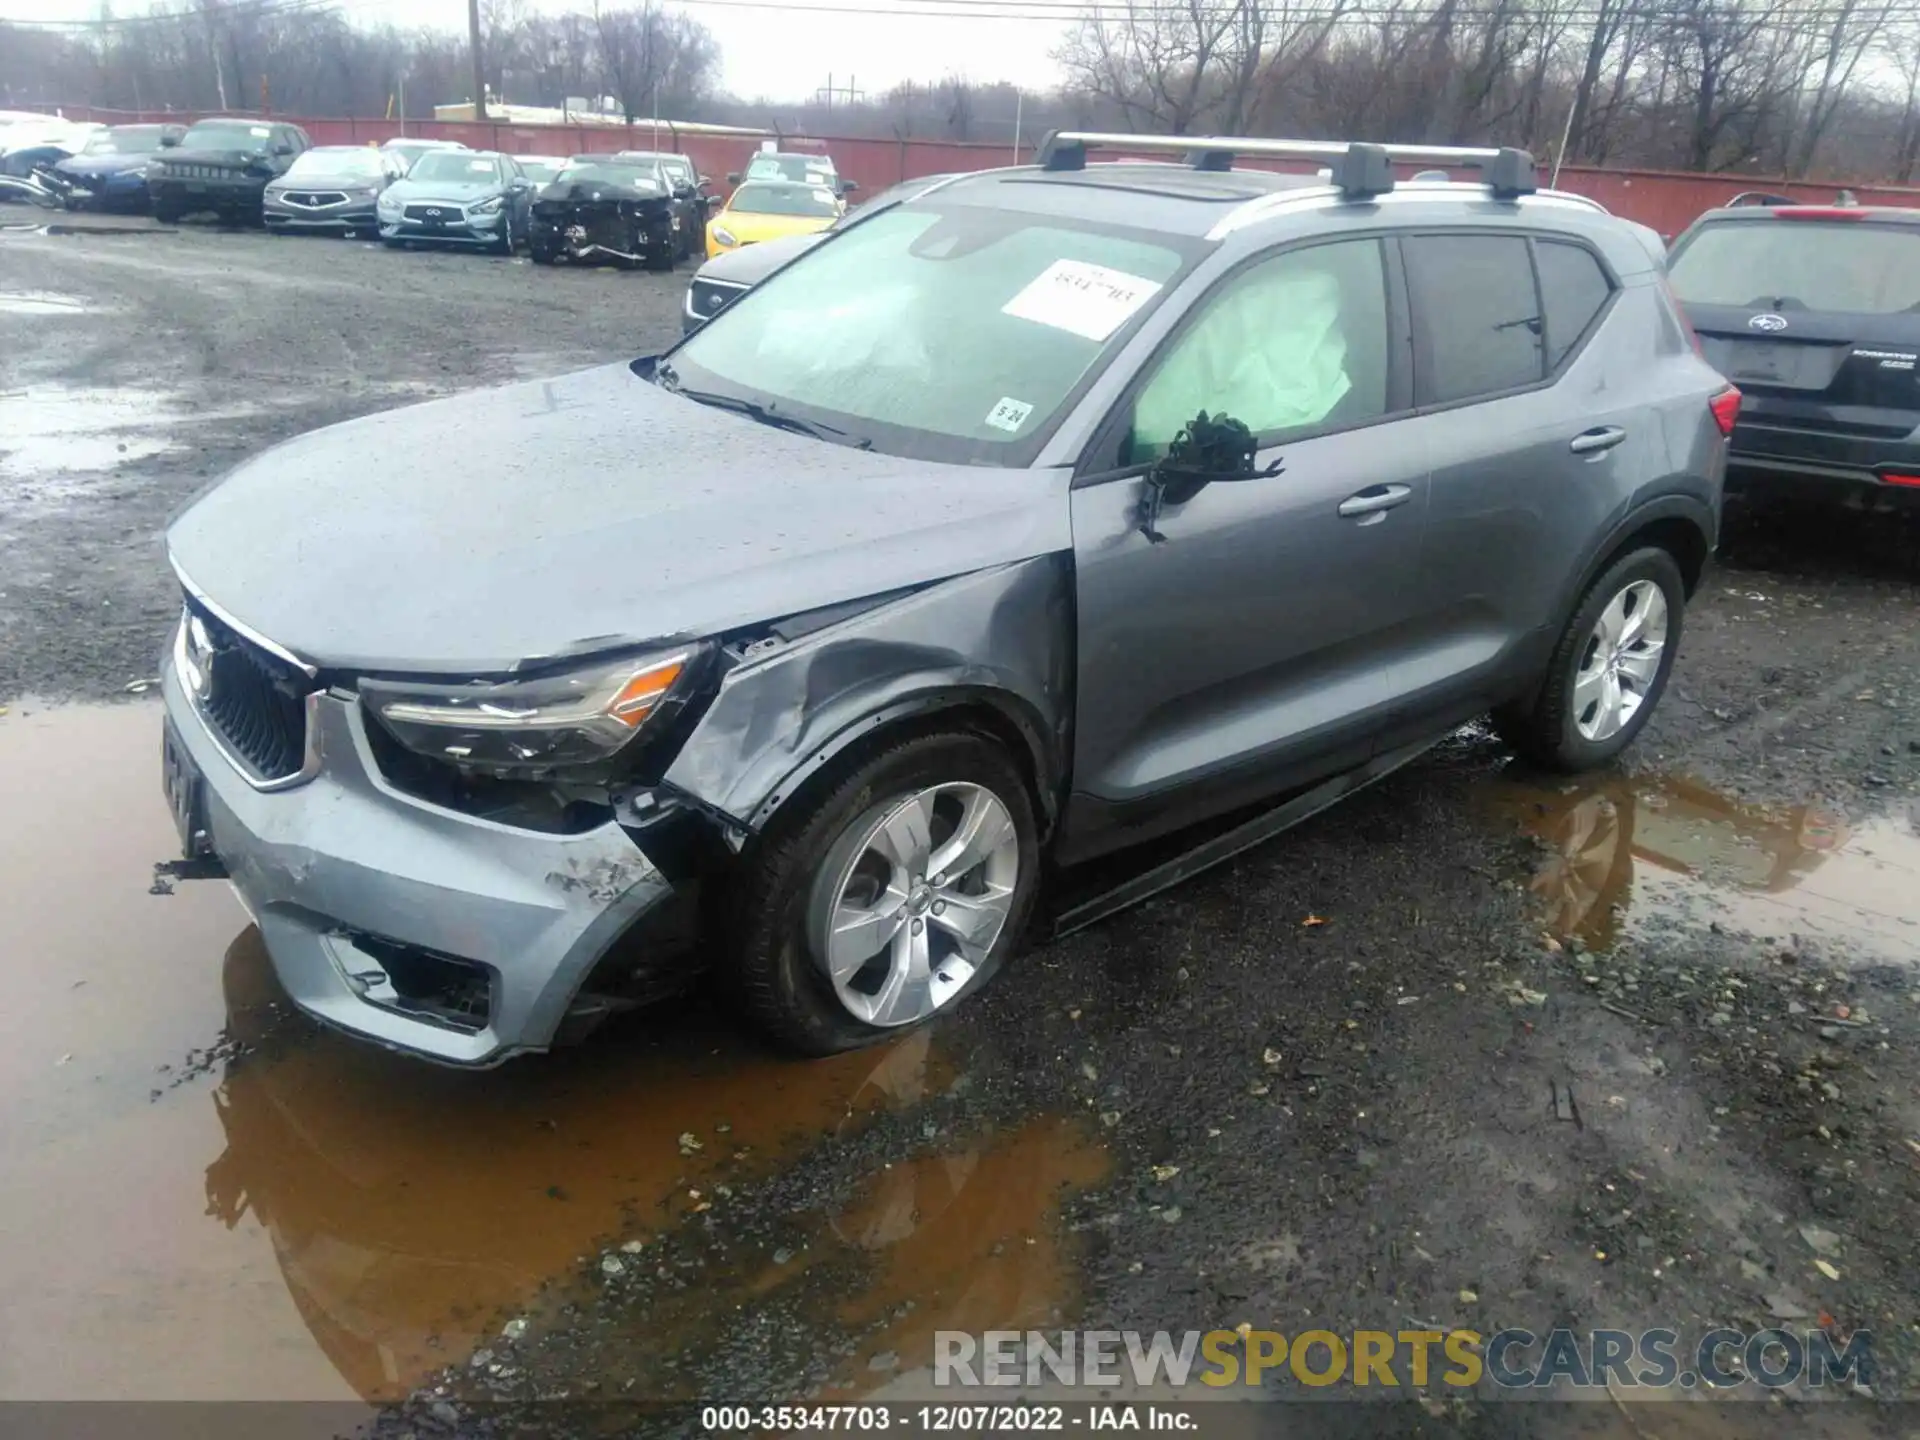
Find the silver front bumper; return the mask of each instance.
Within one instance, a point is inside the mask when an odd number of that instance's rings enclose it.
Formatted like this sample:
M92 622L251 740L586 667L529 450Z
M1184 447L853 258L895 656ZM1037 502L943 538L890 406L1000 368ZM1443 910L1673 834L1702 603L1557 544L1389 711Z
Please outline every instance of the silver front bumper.
M402 239L427 242L443 242L473 244L489 244L498 242L505 219L503 211L487 215L466 215L438 226L430 226L426 222L403 218L379 217L377 228L383 239Z
M622 828L610 822L584 834L554 835L515 828L426 804L387 785L370 750L358 702L349 695L322 693L311 711L319 768L312 781L268 792L249 784L222 751L191 701L169 656L162 675L168 718L205 782L206 825L214 849L257 922L281 982L300 1009L330 1025L397 1049L456 1065L485 1066L550 1044L585 976L614 940L672 890ZM455 1028L396 1004L377 957L358 943L363 936L471 963L485 972L489 993L486 1024L475 1031Z

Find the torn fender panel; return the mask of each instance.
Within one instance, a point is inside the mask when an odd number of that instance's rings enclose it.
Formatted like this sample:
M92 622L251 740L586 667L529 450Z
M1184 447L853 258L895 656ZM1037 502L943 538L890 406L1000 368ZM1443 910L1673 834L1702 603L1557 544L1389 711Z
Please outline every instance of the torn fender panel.
M1019 721L1030 732L1044 786L1056 786L1064 775L1070 735L1073 633L1071 555L1060 552L947 580L748 660L728 673L707 712L664 777L665 783L751 830L762 827L802 777L873 726L874 722L969 698L985 699Z

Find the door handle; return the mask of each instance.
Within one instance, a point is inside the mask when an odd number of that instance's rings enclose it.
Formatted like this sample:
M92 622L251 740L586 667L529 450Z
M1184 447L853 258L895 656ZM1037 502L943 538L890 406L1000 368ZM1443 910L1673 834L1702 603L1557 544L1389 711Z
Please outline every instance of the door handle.
M1385 484L1366 487L1339 504L1337 514L1346 518L1382 517L1385 512L1408 502L1414 496L1411 487L1400 484Z
M1627 432L1619 426L1603 426L1588 430L1574 437L1570 443L1570 450L1577 455L1595 456L1613 448L1625 440Z

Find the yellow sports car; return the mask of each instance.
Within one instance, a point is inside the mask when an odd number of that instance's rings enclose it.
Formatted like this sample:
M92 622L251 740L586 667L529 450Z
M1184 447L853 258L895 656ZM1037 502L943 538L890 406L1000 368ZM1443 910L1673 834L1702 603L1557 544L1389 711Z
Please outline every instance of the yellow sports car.
M793 182L751 180L739 186L723 208L708 221L706 232L706 253L708 258L765 240L820 231L830 226L844 212L844 202L827 186Z

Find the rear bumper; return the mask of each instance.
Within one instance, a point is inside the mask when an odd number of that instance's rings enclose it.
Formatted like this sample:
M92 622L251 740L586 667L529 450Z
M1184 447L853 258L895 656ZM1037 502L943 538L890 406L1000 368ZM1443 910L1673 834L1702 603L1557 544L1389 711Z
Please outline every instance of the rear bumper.
M1888 475L1920 477L1920 442L1911 435L1899 438L1852 435L1808 428L1783 418L1743 411L1731 438L1728 460L1729 481L1774 480L1826 484L1867 485L1892 489L1909 488L1889 483Z
M320 768L312 781L266 792L247 783L216 742L185 691L170 655L162 671L168 721L205 782L206 826L214 850L259 926L276 972L293 1001L312 1017L385 1046L452 1065L485 1067L553 1043L584 979L612 944L673 893L673 887L624 830L611 822L580 834L557 835L519 829L427 804L392 788L378 771L355 700L329 693L319 698L313 723ZM466 1018L422 1004L400 961L454 977L473 1002Z

